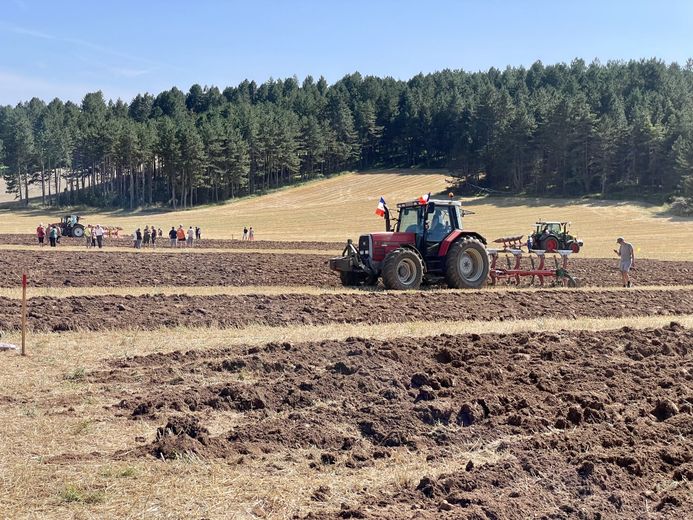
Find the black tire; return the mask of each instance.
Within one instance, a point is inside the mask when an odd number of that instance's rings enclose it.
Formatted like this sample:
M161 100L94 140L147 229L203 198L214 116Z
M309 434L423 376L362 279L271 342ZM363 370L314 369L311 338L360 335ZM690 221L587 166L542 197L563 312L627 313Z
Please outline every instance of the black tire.
M454 288L462 288L473 289L482 287L487 283L490 265L487 251L481 242L472 238L464 238L454 243L450 248L447 254L446 259L445 277L449 287Z
M400 248L390 252L384 259L382 274L383 283L386 289L397 290L414 290L419 288L421 284L423 276L423 262L417 253L409 249L404 249Z
M359 274L352 271L340 271L340 279L343 286L358 286L362 280L362 278Z
M378 285L379 277L376 275L368 275L365 280L364 283L365 286L369 286L374 287Z

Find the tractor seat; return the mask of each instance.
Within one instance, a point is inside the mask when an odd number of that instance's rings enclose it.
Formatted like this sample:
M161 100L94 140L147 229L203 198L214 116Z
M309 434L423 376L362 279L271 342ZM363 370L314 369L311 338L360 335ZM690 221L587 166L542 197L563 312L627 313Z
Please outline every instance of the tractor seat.
M405 231L405 232L410 233L416 233L417 231L417 225L413 224L413 225L408 226Z

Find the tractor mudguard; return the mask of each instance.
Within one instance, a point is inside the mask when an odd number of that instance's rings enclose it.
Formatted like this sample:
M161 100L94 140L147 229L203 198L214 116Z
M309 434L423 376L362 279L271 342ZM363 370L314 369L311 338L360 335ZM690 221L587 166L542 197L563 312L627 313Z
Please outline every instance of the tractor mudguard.
M476 232L460 230L454 230L442 241L438 253L438 257L445 257L451 245L458 240L465 237L470 237L479 240L484 246L488 245L486 239L478 233Z

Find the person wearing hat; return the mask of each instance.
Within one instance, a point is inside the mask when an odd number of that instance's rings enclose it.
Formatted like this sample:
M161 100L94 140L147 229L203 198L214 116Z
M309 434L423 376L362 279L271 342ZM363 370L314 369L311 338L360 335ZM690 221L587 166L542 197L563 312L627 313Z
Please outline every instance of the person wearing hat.
M634 268L634 250L633 245L625 241L623 237L619 237L616 242L620 245L619 249L614 251L620 258L620 262L619 269L622 275L623 287L631 287L631 283L629 279L629 272L631 268Z

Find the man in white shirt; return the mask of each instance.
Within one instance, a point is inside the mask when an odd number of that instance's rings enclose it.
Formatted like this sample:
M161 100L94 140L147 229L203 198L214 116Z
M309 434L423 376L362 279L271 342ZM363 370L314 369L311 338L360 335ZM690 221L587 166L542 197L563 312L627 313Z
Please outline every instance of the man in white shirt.
M188 248L193 246L194 238L195 235L192 226L190 226L187 232L187 244Z
M93 231L94 235L95 235L98 248L102 248L103 244L104 229L99 225L101 224L97 224Z
M634 250L633 245L625 241L623 237L619 237L616 242L620 245L619 250L613 250L620 258L619 270L620 270L624 287L631 287L631 283L629 279L629 273L630 269L635 267L634 264L635 259L634 256Z

